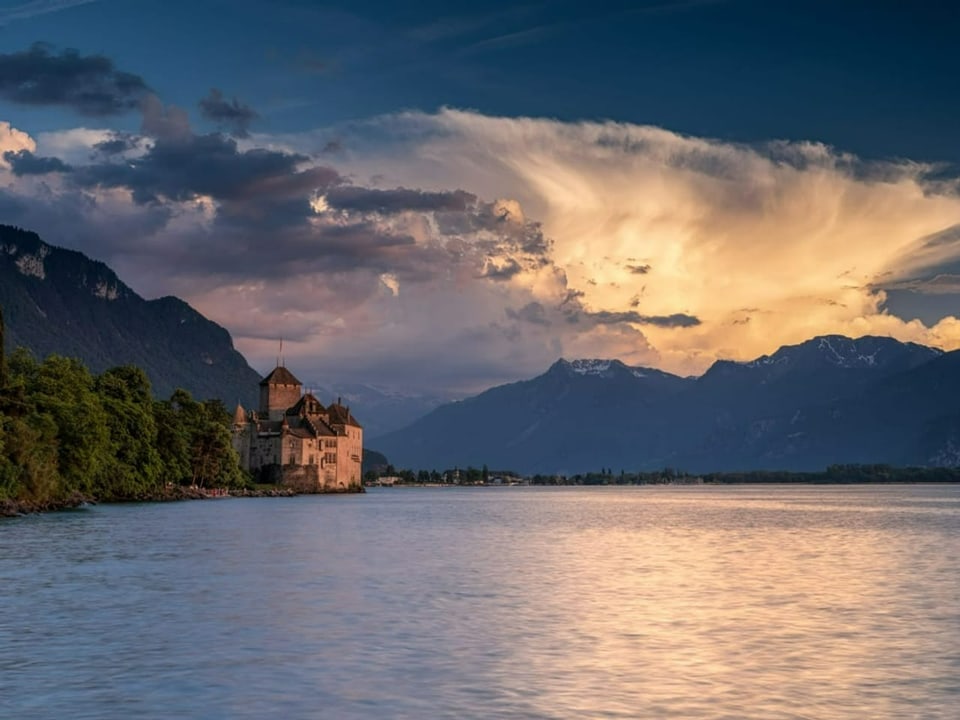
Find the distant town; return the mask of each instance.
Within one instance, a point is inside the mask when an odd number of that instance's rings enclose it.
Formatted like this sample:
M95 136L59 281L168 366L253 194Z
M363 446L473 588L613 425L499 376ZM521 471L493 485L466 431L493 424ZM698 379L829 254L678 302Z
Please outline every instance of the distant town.
M787 484L794 483L827 484L886 483L960 483L960 468L934 467L898 467L882 464L845 464L831 466L820 472L765 471L726 472L693 474L671 468L649 472L630 473L622 470L602 469L598 472L568 475L537 475L525 476L509 471L493 471L484 466L480 468L452 469L441 472L421 470L397 470L390 465L377 469L368 470L364 477L365 487L437 487L568 486L692 485L711 484Z

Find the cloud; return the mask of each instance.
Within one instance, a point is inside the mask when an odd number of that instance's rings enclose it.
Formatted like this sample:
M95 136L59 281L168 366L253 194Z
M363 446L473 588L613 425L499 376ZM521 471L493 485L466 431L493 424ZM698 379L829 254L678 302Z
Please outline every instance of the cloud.
M955 181L928 182L930 167L910 162L870 163L815 143L731 144L635 125L485 117L473 112L405 113L294 136L253 136L241 142L219 133L196 134L181 114L148 97L144 100L145 137L130 136L107 152L99 144L121 139L105 131L88 131L31 141L0 125L3 150L59 157L74 172L15 176L0 198L6 216L59 240L65 238L114 265L133 286L147 295L177 293L233 332L237 345L258 367L270 364L278 333L289 343L288 362L304 366L303 374L466 391L539 373L558 357L618 357L632 365L652 365L683 374L700 372L717 358L749 359L821 333L882 334L945 347L960 347L960 322L950 316L930 325L890 312L885 289L946 294L960 275L960 202ZM335 157L323 151L332 136L342 140Z
M700 372L716 358L748 359L827 331L855 335L877 333L949 347L960 347L951 322L928 325L899 318L886 308L883 285L906 278L933 277L960 260L960 245L951 232L960 222L957 181L939 177L934 166L907 161L869 162L818 143L780 141L752 146L680 135L660 128L609 122L567 123L545 119L492 117L449 109L433 114L409 112L338 127L336 133L351 150L340 162L341 172L359 178L379 175L385 184L405 182L433 190L458 186L480 197L510 196L539 221L543 236L550 239L549 262L564 273L568 290L578 293L581 326L592 312L639 327L664 368L683 373ZM734 324L744 307L761 308L748 323ZM288 141L304 151L316 141L307 135ZM628 307L637 315L616 314Z
M203 117L216 123L230 130L231 134L237 137L246 138L249 134L249 124L259 117L257 113L247 105L241 103L235 98L231 101L226 100L219 89L212 88L207 96L199 101L199 106Z
M5 151L2 158L11 168L13 174L17 176L30 175L42 175L50 173L62 173L69 172L73 169L57 157L43 157L35 155L27 149L16 151Z
M297 210L300 219L311 212L309 204L310 194L340 181L336 171L322 166L299 168L308 160L307 156L258 148L239 150L236 141L219 134L178 136L160 138L141 157L121 162L100 162L78 169L75 181L83 187L124 188L129 190L137 203L157 202L161 200L183 202L205 197L224 203L222 210L225 214L251 219L270 211L279 201L294 201L295 207L285 207L287 211Z
M10 122L0 121L0 158L7 152L18 152L22 150L31 152L35 152L37 146L35 140L28 134L11 126ZM0 166L9 167L8 163L0 161Z
M651 316L643 315L635 311L600 311L584 313L588 318L598 323L606 324L617 323L634 323L644 325L651 325L662 328L685 328L694 327L701 324L700 320L696 317L682 313L678 313L662 316Z
M17 6L0 10L0 26L4 26L16 20L27 19L40 15L54 13L66 9L95 2L97 0L33 0Z
M538 302L532 301L518 309L506 308L505 312L509 318L539 325L551 325L550 321L547 317L546 311L543 305Z
M446 211L463 212L478 200L474 195L461 190L438 192L427 192L402 187L388 190L350 186L333 187L324 196L328 205L334 209L361 212L373 212L389 214L407 211L429 212L436 211Z
M23 105L67 107L82 115L97 117L117 115L136 109L149 90L142 77L116 69L111 59L101 55L81 56L77 50L68 49L53 55L47 45L36 43L28 50L0 55L0 99Z
M523 269L518 262L509 258L500 265L490 262L481 276L493 280L509 280L523 271Z
M159 140L175 142L189 142L193 136L187 112L183 109L173 105L166 106L155 94L150 93L145 95L140 105L142 114L141 133Z
M106 156L113 156L139 149L142 143L142 138L137 136L126 133L115 132L108 138L94 143L92 146L96 152Z

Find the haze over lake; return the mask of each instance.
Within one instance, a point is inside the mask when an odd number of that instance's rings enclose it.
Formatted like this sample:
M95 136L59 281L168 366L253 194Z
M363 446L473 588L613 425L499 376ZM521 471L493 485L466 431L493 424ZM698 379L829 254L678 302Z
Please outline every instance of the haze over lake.
M0 716L14 718L489 718L742 718L955 718L960 691L960 486L843 486L435 489L373 490L364 496L328 496L93 507L74 512L32 516L0 522Z

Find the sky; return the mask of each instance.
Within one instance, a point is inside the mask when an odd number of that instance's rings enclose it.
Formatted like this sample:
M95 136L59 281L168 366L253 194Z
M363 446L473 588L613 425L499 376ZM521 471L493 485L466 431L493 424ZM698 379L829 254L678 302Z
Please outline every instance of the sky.
M126 283L148 299L174 293L226 328L256 370L272 369L281 337L286 364L309 382L365 382L393 389L463 394L539 374L558 358L615 358L684 375L701 373L716 359L748 360L821 334L885 335L949 349L960 348L960 55L954 50L960 12L946 2L689 0L456 4L372 2L81 0L0 0L0 221L37 231L50 244L77 249L112 266Z

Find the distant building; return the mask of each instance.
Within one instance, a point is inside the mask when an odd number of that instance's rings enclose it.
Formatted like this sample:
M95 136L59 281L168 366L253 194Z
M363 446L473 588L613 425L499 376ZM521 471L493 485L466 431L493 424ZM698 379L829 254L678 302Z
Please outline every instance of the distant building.
M340 400L326 407L311 393L303 393L302 385L285 366L278 365L260 384L260 408L256 411L248 411L238 404L233 422L233 444L239 454L241 466L252 473L257 481L280 483L307 492L362 490L362 428Z

